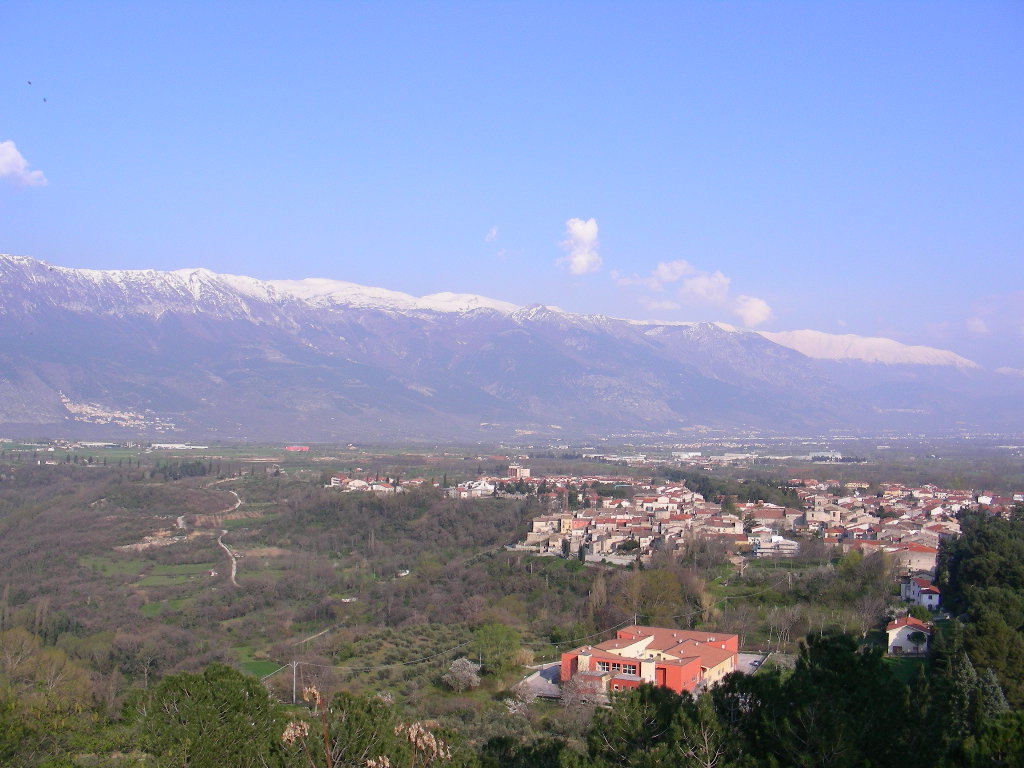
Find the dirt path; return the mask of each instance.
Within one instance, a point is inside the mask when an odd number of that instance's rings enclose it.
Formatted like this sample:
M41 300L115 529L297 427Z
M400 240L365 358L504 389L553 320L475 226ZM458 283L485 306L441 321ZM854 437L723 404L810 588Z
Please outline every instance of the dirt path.
M230 581L237 588L239 585L236 579L237 567L237 557L229 547L223 543L222 538L228 531L226 529L222 529L217 539L217 543L227 554L230 560Z
M337 624L307 637L291 642L290 645L295 646L309 642L343 626L342 624Z
M217 541L218 546L224 550L228 556L230 561L230 581L234 587L238 587L239 585L236 579L237 569L237 556L228 546L223 543L223 536L229 532L225 529L221 529L218 536ZM218 514L227 514L236 510L241 506L242 501L238 494L233 489L228 492L235 496L235 505Z

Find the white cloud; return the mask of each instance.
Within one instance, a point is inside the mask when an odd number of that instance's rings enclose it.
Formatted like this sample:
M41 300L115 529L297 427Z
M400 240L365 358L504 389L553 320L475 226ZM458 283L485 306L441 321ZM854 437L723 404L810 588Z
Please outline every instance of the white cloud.
M994 372L1004 375L1020 377L1024 377L1024 369L1020 369L1009 367L1000 367L994 370L996 371Z
M668 262L659 262L651 276L661 284L675 282L688 275L694 274L697 270L685 260L681 259Z
M966 327L969 332L983 335L988 334L990 330L985 320L978 317L973 317L966 320Z
M761 324L772 318L772 311L770 306L764 300L754 297L745 295L741 295L736 299L733 310L743 321L747 327L753 327Z
M642 286L654 291L661 291L666 284L676 282L687 275L694 274L698 271L685 260L680 259L669 262L660 262L649 276L631 275L623 275L615 270L611 274L618 284L624 286Z
M17 149L14 141L8 140L0 143L0 178L8 178L19 184L30 186L42 186L48 183L43 173L38 170L28 170L28 163Z
M726 302L731 280L718 270L713 273L701 273L685 279L681 290L681 294L709 304L722 304Z
M566 223L566 238L561 244L568 254L564 257L559 259L557 263L566 265L570 274L581 275L596 271L601 267L602 260L597 252L598 242L598 225L594 218L585 221L578 218L571 218Z
M637 286L653 293L661 293L668 284L679 283L678 295L684 302L702 304L721 308L739 316L747 327L757 326L772 318L772 309L766 301L749 295L734 297L730 295L731 279L720 271L708 272L699 270L684 259L665 262L659 262L649 276L642 276L637 274L625 275L616 271L611 272L612 278L623 287ZM683 305L676 301L662 299L655 296L638 296L638 302L648 310L680 310Z
M498 231L496 226L490 227L485 236L485 242L493 242L497 239Z

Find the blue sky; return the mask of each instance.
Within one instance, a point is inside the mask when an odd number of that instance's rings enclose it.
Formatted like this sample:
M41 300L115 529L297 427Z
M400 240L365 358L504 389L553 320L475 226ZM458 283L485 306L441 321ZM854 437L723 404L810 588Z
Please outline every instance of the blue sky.
M328 277L422 294L448 290L634 318L722 321L763 330L809 329L885 337L953 349L986 365L1024 368L1024 11L1022 3L685 3L512 3L26 2L5 2L0 57L0 250L76 267L173 269L196 266L262 278Z

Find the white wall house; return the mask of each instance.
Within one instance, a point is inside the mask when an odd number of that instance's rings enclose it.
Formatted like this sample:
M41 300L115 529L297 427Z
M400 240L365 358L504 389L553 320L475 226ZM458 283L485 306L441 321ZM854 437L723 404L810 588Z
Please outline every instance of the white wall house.
M917 655L926 653L931 634L931 630L929 626L917 619L909 616L897 618L886 626L887 640L887 654L892 655ZM911 639L916 633L920 633L924 636L924 640Z
M927 579L923 578L911 578L904 580L901 584L901 598L908 602L928 609L933 612L939 609L941 596L940 590Z

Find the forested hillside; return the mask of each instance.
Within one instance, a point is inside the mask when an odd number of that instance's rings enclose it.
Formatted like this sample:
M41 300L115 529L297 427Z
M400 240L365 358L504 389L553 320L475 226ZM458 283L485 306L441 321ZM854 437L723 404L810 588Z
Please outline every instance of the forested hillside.
M947 606L960 613L965 621L963 643L975 667L980 670L993 669L1002 684L1011 703L1016 707L1024 707L1024 505L1017 505L1010 520L979 513L966 514L961 516L962 535L958 540L945 543L941 551L939 578L944 583Z

